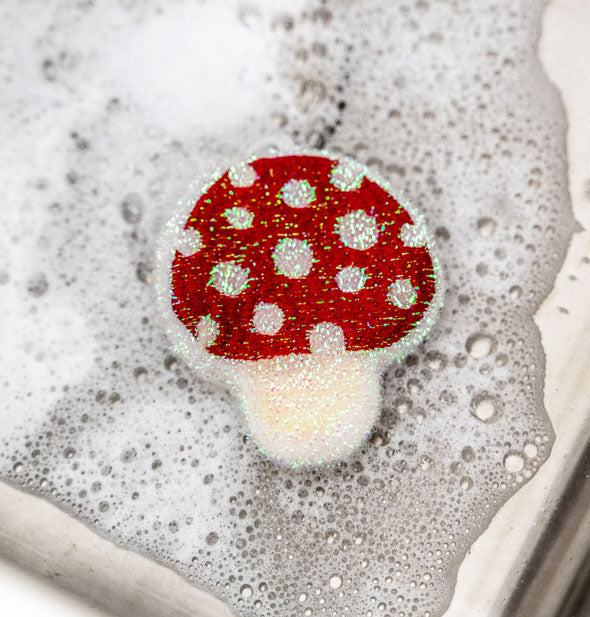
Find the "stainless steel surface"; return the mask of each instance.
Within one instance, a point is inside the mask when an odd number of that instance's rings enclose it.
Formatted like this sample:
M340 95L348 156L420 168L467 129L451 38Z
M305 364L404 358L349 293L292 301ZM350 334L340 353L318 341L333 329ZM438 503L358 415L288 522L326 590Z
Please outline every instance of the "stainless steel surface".
M563 491L556 502L551 515L538 539L531 547L530 555L523 560L525 565L502 613L502 617L585 617L590 614L588 610L590 599L590 442L581 443L579 458L572 467L571 477L564 479Z

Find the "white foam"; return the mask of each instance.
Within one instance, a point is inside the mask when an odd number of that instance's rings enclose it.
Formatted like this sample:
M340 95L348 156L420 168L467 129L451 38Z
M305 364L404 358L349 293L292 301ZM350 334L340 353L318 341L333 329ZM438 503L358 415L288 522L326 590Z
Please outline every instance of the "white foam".
M509 0L464 0L459 12L452 3L316 3L300 0L286 4L257 2L255 16L236 3L38 3L32 11L3 8L1 67L0 298L2 306L1 392L9 407L0 416L0 475L6 480L53 501L106 537L165 563L196 584L224 598L237 615L353 614L405 612L408 617L441 616L449 600L458 563L502 503L532 476L549 455L553 434L542 406L544 359L532 315L551 287L573 225L569 210L564 155L565 124L559 99L540 69L531 44L538 36L542 2L520 5ZM424 213L446 272L448 291L442 318L425 343L390 370L382 384L382 414L366 446L345 463L317 471L291 470L267 461L244 436L248 428L227 393L198 379L171 351L156 315L152 290L155 243L171 206L196 171L209 171L220 159L239 160L258 142L277 141L277 134L310 148L325 146L374 167ZM122 216L122 202L132 193L142 216ZM357 177L338 179L354 187Z

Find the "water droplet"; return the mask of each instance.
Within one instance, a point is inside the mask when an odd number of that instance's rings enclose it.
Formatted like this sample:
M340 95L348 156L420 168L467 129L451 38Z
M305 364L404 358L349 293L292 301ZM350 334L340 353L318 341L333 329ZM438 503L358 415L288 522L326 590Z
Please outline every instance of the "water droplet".
M121 453L120 458L120 460L124 463L128 463L135 459L137 455L137 451L132 447L128 448L127 448Z
M451 463L449 467L451 472L456 475L460 475L461 474L463 470L463 466L462 462L456 461L452 463Z
M253 593L253 589L250 585L246 584L244 584L240 589L240 594L245 598L249 598L251 597Z
M401 415L406 414L411 410L413 406L413 401L410 399L405 397L401 397L396 399L393 406L396 411Z
M524 453L527 458L534 458L538 453L538 449L536 445L532 443L526 443L523 449Z
M473 486L473 480L468 476L462 476L460 480L460 485L461 489L465 491L471 489Z
M475 454L473 450L470 446L465 446L461 453L462 460L468 463L473 462L475 459Z
M329 581L330 587L333 589L337 589L341 587L343 582L341 576L337 574L333 574L330 578Z
M480 359L486 357L495 349L496 341L491 335L483 333L476 333L469 336L466 342L466 349L471 356L476 359Z
M206 543L211 546L213 546L218 542L219 538L218 534L214 532L210 532L206 537Z
M76 453L76 451L73 447L69 446L70 447L66 447L63 451L63 455L64 457L69 459L73 457Z
M425 362L428 367L432 370L441 370L446 366L447 362L446 356L439 352L430 350L426 353L425 358Z
M298 524L302 523L304 519L304 515L302 511L300 510L295 510L292 515L291 519L294 523Z
M433 459L427 455L421 455L419 459L419 465L421 469L426 470L430 469L433 467L434 463Z
M494 397L486 393L482 393L475 396L472 400L470 408L471 414L481 421L488 423L496 420L499 415L500 408L499 401Z
M517 473L521 471L524 467L524 460L522 456L519 452L515 451L511 451L506 454L503 461L506 469L509 473Z
M381 447L386 445L390 442L387 432L382 431L378 429L374 429L368 441L373 445L377 447Z
M496 365L500 367L505 365L508 364L508 357L505 353L501 353L497 355L496 360Z
M145 369L145 368L141 366L134 369L134 377L139 381L145 381L145 380L147 373L147 369Z
M496 228L496 223L493 219L486 217L482 217L477 222L477 229L479 233L482 237L490 237L494 232Z

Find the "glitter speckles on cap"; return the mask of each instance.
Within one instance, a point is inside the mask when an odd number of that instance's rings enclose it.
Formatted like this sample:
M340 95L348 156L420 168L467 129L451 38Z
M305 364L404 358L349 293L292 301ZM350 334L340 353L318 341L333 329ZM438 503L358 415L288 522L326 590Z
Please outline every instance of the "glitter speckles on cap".
M294 353L310 354L309 333L318 323L333 323L342 331L346 351L362 351L389 348L416 327L435 295L436 273L426 242L427 236L422 220L418 221L361 165L348 160L340 161L323 156L303 154L260 158L234 165L206 190L194 205L181 234L198 238L187 251L178 250L172 265L172 307L179 320L193 333L200 318L208 314L218 325L220 332L207 351L219 357L246 360L278 357ZM265 327L252 328L252 317L261 303L278 307L286 316L278 332L263 334ZM413 280L412 290L397 288L396 281Z

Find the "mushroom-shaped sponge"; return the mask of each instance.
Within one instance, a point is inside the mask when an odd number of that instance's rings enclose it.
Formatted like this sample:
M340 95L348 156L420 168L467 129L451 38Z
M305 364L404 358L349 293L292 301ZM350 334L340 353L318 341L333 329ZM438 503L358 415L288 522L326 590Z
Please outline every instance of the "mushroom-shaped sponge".
M324 153L300 153L288 155L276 154L252 159L216 174L212 180L197 187L166 227L160 249L159 297L168 330L178 352L205 377L228 384L240 400L253 438L264 453L292 464L317 464L344 458L368 435L376 418L380 401L380 374L388 364L404 355L424 336L435 317L441 301L439 270L422 217L396 200L387 184L350 159L336 159Z

